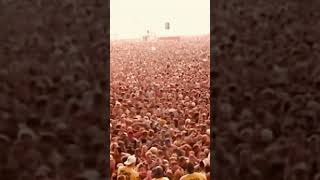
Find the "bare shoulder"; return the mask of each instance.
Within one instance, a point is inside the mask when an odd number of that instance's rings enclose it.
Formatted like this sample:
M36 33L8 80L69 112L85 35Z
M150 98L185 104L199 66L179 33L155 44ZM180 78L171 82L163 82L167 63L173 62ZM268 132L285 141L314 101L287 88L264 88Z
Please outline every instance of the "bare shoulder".
M117 169L120 170L121 170L125 168L125 166L121 166Z

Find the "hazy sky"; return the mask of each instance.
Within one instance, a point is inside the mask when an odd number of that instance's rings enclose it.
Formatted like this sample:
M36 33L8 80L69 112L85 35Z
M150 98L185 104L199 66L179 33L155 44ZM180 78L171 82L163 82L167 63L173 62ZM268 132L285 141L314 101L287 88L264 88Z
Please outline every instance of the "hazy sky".
M210 32L210 0L110 0L110 28L111 38L136 38L146 34L147 29L159 35L189 35L206 34ZM170 31L165 31L165 22L170 22Z

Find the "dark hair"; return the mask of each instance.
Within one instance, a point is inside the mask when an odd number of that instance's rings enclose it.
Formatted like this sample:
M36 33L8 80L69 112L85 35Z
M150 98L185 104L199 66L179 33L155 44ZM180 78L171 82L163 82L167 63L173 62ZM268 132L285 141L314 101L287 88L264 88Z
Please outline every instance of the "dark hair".
M210 166L205 166L205 171L206 173L210 173L211 169Z
M200 161L199 166L202 170L203 169L205 168L205 165L203 161Z
M187 162L186 167L187 174L188 173L190 174L194 172L194 164L191 162Z
M160 178L164 176L164 172L162 167L161 166L157 166L153 168L152 171L152 177L155 178Z
M167 168L162 164L159 166L162 167L164 176L166 176L166 173L165 173L167 170Z
M128 157L125 156L121 158L121 162L124 163L127 159Z
M178 162L181 164L185 162L186 162L186 160L184 156L180 156L179 158L178 156Z
M181 156L184 156L184 154L182 150L180 149L176 149L175 154L176 152L179 157Z

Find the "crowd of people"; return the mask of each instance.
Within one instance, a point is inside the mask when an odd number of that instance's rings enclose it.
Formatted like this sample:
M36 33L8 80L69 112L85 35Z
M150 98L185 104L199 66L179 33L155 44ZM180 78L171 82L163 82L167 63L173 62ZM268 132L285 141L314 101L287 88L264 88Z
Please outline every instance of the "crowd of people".
M111 179L124 179L128 177L132 180L139 179L145 180L158 179L182 180L195 179L201 180L210 179L210 78L210 44L209 37L203 37L199 39L183 39L179 42L173 41L140 42L126 41L117 41L111 42L110 51L110 112L110 171Z
M104 100L106 96L107 79L105 65L107 60L98 56L103 54L107 55L107 40L102 38L108 36L104 31L103 25L107 29L106 21L108 15L106 13L107 3L99 0L95 1L79 0L75 1L50 1L43 3L39 1L0 1L1 12L0 23L3 28L0 35L0 55L1 59L0 76L0 180L44 180L106 179L107 170L106 155L106 104Z
M67 179L106 179L106 148L104 144L106 135L105 105L101 102L107 85L106 62L98 58L96 44L106 36L108 13L107 1L99 0L94 1L79 0L75 1L1 1L0 62L0 180ZM229 179L279 179L320 180L320 154L319 111L319 46L317 42L318 6L314 3L302 3L298 1L250 1L246 3L235 1L222 1L213 7L212 13L214 18L212 42L212 52L217 63L212 78L216 102L214 127L216 136L214 140L215 146L210 148L215 152L214 177L220 180ZM171 179L180 177L191 172L208 172L208 162L209 150L207 133L208 125L202 131L201 122L209 123L208 59L208 44L192 42L147 44L117 43L111 49L113 55L111 72L111 142L110 171L114 178L121 171L135 167L134 171L147 178L167 177ZM192 143L200 136L204 137L201 143ZM104 56L108 52L104 43ZM173 107L169 114L164 110ZM118 179L124 178L124 173ZM313 10L305 7L312 6Z
M248 179L263 180L276 179L291 180L296 179L303 180L319 180L320 174L320 160L318 155L320 151L319 116L319 69L319 46L316 40L320 33L313 28L319 17L318 5L304 6L298 1L287 1L283 3L276 1L258 1L246 3L235 0L219 2L212 10L213 16L212 52L215 65L210 68L214 71L211 79L215 93L214 124L216 136L214 140L215 162L214 170L216 179Z

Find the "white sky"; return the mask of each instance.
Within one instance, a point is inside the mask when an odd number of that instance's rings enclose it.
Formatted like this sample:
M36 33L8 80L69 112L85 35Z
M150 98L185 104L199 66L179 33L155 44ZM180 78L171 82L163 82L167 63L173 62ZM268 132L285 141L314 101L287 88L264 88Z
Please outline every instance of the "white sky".
M210 31L210 0L110 0L110 34L111 38L140 38L149 30L159 35L189 35L208 34ZM164 30L165 22L170 22L170 32Z

